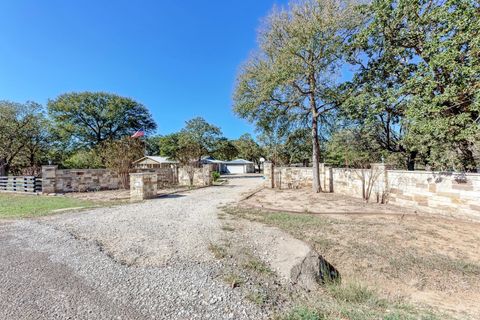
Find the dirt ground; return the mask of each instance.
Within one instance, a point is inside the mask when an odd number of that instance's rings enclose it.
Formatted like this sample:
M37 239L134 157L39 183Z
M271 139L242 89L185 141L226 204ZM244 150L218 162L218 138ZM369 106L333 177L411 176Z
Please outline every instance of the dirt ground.
M250 208L250 218L278 227L309 243L341 272L343 278L356 281L378 290L389 297L398 297L416 305L425 306L445 312L460 318L480 319L480 234L480 223L424 214L390 205L366 204L360 199L356 199L336 194L314 194L306 190L278 190L264 189L241 203L244 208Z

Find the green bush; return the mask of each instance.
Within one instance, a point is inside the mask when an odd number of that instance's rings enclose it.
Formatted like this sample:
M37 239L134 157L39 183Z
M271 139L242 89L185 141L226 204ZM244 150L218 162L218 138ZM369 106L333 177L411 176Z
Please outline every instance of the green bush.
M215 182L219 180L221 176L219 172L213 171L215 172L212 172L213 181Z

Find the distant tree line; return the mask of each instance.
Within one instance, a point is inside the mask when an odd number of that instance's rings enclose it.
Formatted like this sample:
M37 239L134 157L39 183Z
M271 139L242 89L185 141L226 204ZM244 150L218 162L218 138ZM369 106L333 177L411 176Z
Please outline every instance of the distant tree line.
M141 141L127 140L135 131L141 128L147 132L151 132L156 129L156 125L150 113L146 107L132 99L101 92L66 93L55 99L48 101L46 110L39 104L34 102L18 103L6 101L0 101L0 175L12 174L37 175L42 164L54 163L67 168L97 168L109 166L115 156L114 151L115 142L124 139L130 144L141 144ZM136 157L143 155L143 148L135 147L126 150L136 150Z
M259 48L244 64L239 74L234 95L234 110L241 117L253 122L269 148L269 157L273 162L282 159L283 148L289 143L296 147L284 158L294 155L305 157L303 146L309 146L308 157L314 168L314 191L320 191L318 163L325 161L338 166L364 167L367 163L385 161L404 169L427 168L439 170L476 171L480 166L480 6L476 0L374 0L369 2L350 0L308 0L291 2L287 8L275 8L262 24L258 38Z
M157 127L148 109L132 99L108 93L98 92L84 92L82 93L67 93L48 101L46 108L35 102L17 103L6 101L0 101L0 175L16 174L21 175L38 175L43 164L56 164L63 168L109 168L116 171L122 179L124 186L128 186L128 174L134 161L146 155L161 155L180 162L187 167L196 164L206 155L223 160L232 160L239 157L252 161L260 168L260 159L263 155L263 150L251 135L246 134L235 140L231 140L224 137L220 128L199 117L187 121L184 128L178 132L162 136L153 134ZM140 139L130 138L138 130L145 130L146 136Z

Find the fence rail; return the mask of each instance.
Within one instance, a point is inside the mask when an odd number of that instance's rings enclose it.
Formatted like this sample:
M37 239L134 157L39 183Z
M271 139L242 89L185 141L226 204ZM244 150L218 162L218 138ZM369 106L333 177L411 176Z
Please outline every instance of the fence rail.
M42 181L40 178L33 176L0 176L0 191L18 192L25 193L36 193L42 191Z

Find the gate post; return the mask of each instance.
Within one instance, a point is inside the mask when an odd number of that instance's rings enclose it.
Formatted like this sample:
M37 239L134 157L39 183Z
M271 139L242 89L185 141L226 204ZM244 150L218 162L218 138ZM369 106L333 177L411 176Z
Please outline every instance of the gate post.
M130 173L130 201L141 201L147 199L155 198L157 195L157 173Z
M56 165L45 165L47 166L42 166L42 193L47 194L56 193L56 173L58 166Z

